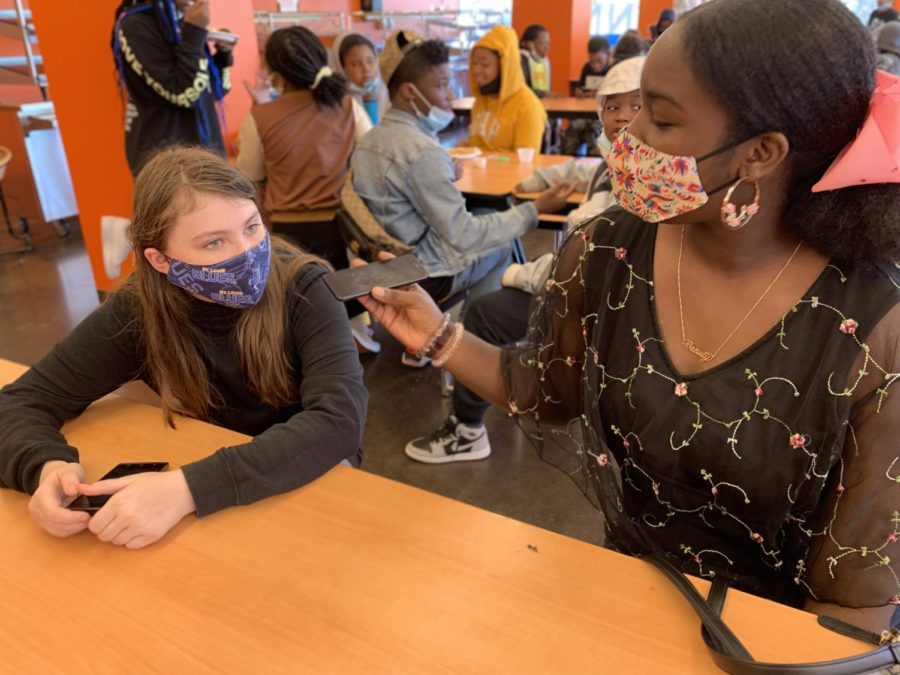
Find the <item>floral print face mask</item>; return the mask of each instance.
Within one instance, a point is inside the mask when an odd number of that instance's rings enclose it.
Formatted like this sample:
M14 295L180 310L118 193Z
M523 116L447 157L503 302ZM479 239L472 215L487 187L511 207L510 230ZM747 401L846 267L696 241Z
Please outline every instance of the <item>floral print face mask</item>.
M700 158L670 155L653 148L624 128L612 144L607 158L613 193L618 203L627 211L650 223L661 222L695 210L706 204L710 196L726 188L732 181L708 193L704 189L699 176L698 163L725 152L744 142L733 143Z

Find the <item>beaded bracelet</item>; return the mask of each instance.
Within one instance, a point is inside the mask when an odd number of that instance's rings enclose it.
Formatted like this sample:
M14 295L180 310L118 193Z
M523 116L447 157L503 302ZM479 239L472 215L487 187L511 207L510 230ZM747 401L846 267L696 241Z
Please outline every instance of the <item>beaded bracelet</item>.
M435 345L439 339L447 329L450 322L450 314L448 312L443 314L441 323L436 331L432 335L423 347L415 353L416 358L421 359L426 356L430 356L434 349Z
M457 322L453 327L453 334L448 343L439 351L436 354L432 361L433 366L440 368L444 366L449 360L459 345L464 333L464 327L462 323Z

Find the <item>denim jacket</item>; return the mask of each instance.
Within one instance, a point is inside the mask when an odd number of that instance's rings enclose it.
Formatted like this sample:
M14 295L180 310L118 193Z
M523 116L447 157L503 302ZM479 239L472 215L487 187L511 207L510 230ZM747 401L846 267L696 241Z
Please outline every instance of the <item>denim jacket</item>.
M468 268L480 254L520 236L537 225L537 211L531 202L504 211L475 216L467 211L464 197L454 184L455 173L451 158L432 133L425 131L414 116L392 107L382 121L360 141L351 158L354 187L375 217L392 236L415 247L414 254L433 277L453 276Z

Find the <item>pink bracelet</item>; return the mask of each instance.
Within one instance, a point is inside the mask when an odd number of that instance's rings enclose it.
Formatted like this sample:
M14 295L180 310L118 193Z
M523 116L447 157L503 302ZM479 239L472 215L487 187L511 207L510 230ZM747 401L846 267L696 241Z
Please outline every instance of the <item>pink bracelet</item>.
M454 326L452 336L448 342L436 355L432 361L432 365L439 368L444 366L448 361L459 345L464 333L464 327L462 323L457 322Z
M432 357L434 352L439 351L442 346L446 343L446 337L442 342L441 340L448 328L451 320L450 313L447 312L442 315L442 321L438 328L422 348L414 354L419 360L426 356Z

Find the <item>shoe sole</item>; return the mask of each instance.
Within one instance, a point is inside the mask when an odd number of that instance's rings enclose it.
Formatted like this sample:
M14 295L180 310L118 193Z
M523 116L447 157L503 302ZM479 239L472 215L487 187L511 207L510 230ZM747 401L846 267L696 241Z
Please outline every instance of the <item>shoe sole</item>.
M423 456L410 451L410 447L406 447L404 451L407 457L419 462L431 464L439 464L456 462L461 461L474 461L487 458L491 453L490 447L481 450L447 455L441 457Z

